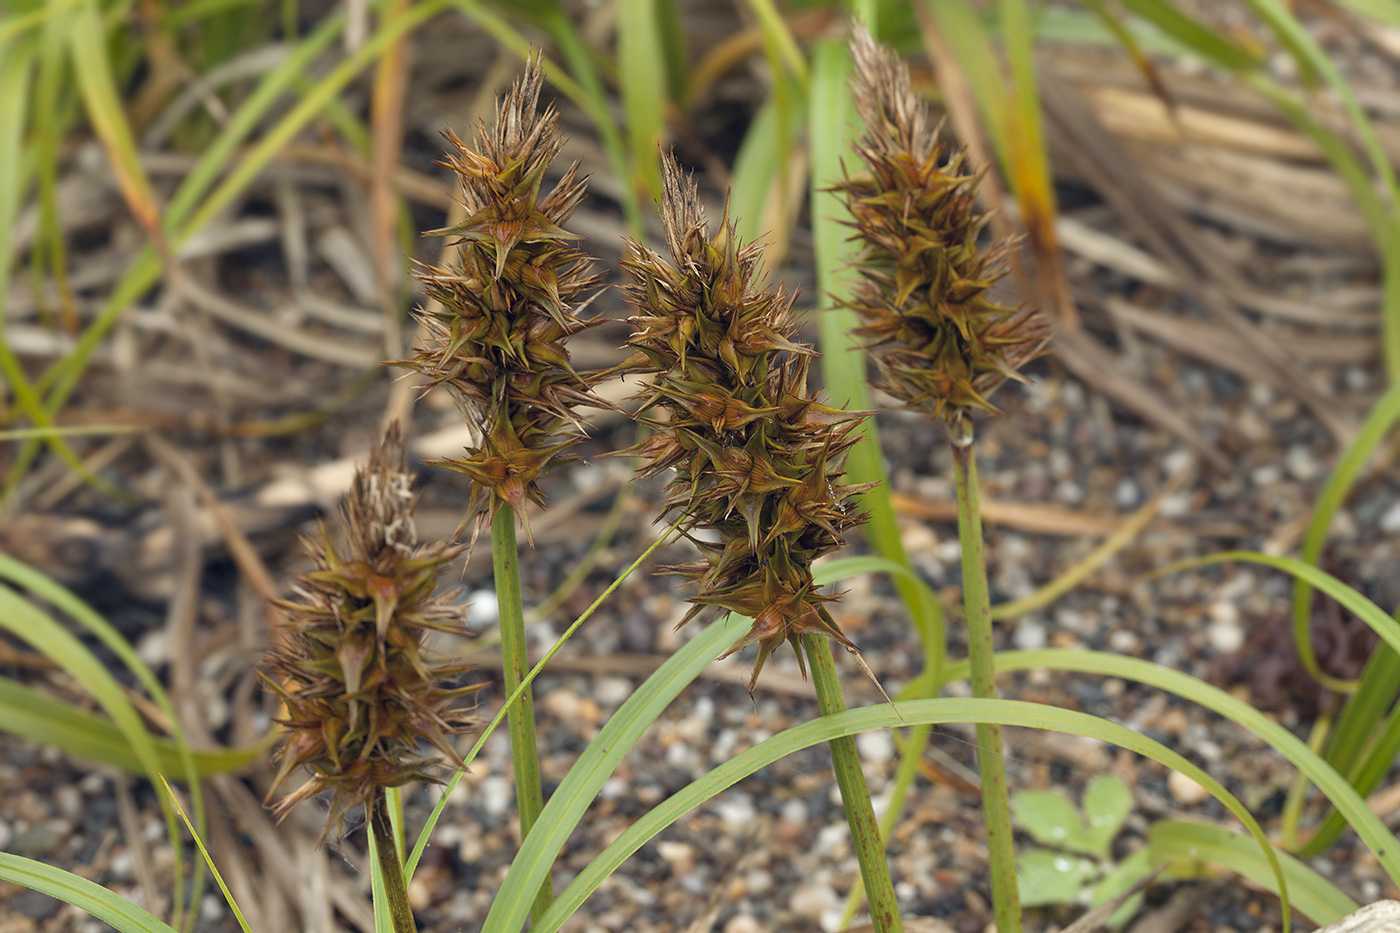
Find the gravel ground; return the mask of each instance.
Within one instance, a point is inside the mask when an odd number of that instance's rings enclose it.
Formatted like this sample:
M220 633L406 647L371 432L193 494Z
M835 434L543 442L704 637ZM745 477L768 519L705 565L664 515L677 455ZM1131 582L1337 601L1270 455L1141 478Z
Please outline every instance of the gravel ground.
M1288 630L1289 582L1261 568L1227 564L1147 582L1143 575L1182 559L1237 547L1291 554L1338 450L1332 437L1292 395L1146 339L1100 307L1110 296L1198 321L1202 310L1177 294L1070 255L1065 266L1089 327L1168 407L1185 413L1230 466L1212 466L1176 436L1115 405L1052 358L1033 367L1034 385L1001 390L1005 416L978 427L983 496L1010 509L988 528L993 603L1022 598L1087 556L1116 522L1175 482L1147 529L1082 586L1044 608L998 626L1001 648L1090 647L1147 659L1213 682L1254 703L1302 737L1331 702L1300 671ZM744 933L836 931L844 898L859 877L825 748L813 748L766 768L688 816L634 856L565 929ZM170 672L169 614L181 581L180 561L153 539L180 532L180 490L157 452L125 447L103 466L143 500L133 507L78 490L0 530L0 544L67 582L111 619L155 667ZM74 869L140 904L169 885L172 858L149 786L0 734L0 848ZM752 698L743 688L748 654L702 677L662 716L614 776L555 866L557 889L644 811L734 754L815 715L815 704L788 650L771 661ZM382 383L295 439L211 440L189 421L188 385L131 382L118 367L94 374L84 399L177 416L177 444L218 487L277 580L299 567L294 533L311 527L312 500L277 508L246 505L296 463L309 468L363 453L390 394ZM687 605L668 580L641 573L628 580L537 683L544 778L553 785L632 689L700 625L672 631ZM891 840L891 861L902 910L977 933L991 922L970 729L941 727ZM1034 672L1002 678L1003 695L1108 717L1178 749L1223 782L1274 830L1293 770L1241 728L1132 682ZM424 931L477 931L517 843L508 747L503 733L492 739L451 801L410 891ZM217 536L193 536L205 549L194 571L199 667L187 692L212 740L247 743L265 726L267 711L248 674L258 652L260 609ZM1012 790L1058 788L1076 800L1090 778L1111 771L1131 787L1135 806L1113 852L1121 859L1141 845L1154 818L1228 819L1220 806L1152 762L1088 741L1009 731ZM878 418L909 553L928 582L954 604L960 587L956 528L944 517L952 497L952 464L940 427L886 412ZM579 562L604 525L622 463L597 456L632 441L627 425L605 419L580 463L550 480L556 510L535 522L539 546L524 559L527 602L539 602ZM1383 606L1400 604L1400 486L1391 445L1338 516L1323 565ZM1261 289L1305 303L1374 284L1370 263L1333 247L1284 245L1220 227L1217 220L1199 230ZM1227 876L1153 886L1141 933L1280 930L1277 902ZM920 671L922 652L888 583L866 577L850 581L836 615L890 695ZM265 409L270 385L289 411L350 382L345 370L226 334L233 411ZM1319 332L1265 317L1257 324L1306 360L1301 368L1339 412L1358 419L1385 387L1377 348L1318 359ZM617 536L579 589L530 635L543 648L652 540L659 489L643 486L626 507ZM0 933L86 933L104 928L50 899L0 883ZM270 247L228 255L200 270L241 298L277 309L283 274ZM1318 603L1315 646L1330 674L1354 677L1375 642L1358 622ZM1360 902L1400 894L1350 833L1315 867ZM266 773L221 785L226 841L261 871L256 823L231 804L266 788ZM461 476L425 467L424 533L451 533L465 497ZM328 877L352 893L367 887L359 829L329 846ZM888 735L870 734L858 742L878 805L891 783L898 757ZM463 573L474 628L489 634L494 614L484 546ZM1069 215L1117 238L1127 236L1086 190L1069 183L1060 193ZM349 930L365 917L341 900L332 919L269 915L266 929ZM70 681L6 653L2 671L74 699L83 695ZM419 437L460 426L452 406L430 394L414 416ZM308 184L305 208L312 228L333 227L343 198ZM288 851L309 861L319 815L309 811L288 821ZM578 220L602 244L619 226L610 205L592 204ZM753 93L749 74L719 87L711 124L735 119L722 103ZM811 296L810 244L797 235L789 281ZM348 289L328 257L313 266L312 289L339 295ZM881 702L851 663L840 658L852 704ZM236 929L217 897L204 895L201 931ZM1063 928L1074 910L1031 910L1030 929ZM606 359L625 331L610 325L585 352ZM437 793L410 794L409 825L420 824ZM435 143L423 137L410 155L427 172ZM953 657L966 648L961 625L949 620ZM138 331L162 360L179 349ZM623 313L612 294L598 303L609 317ZM674 546L654 563L686 559ZM500 697L485 693L483 716ZM487 655L480 676L496 678Z

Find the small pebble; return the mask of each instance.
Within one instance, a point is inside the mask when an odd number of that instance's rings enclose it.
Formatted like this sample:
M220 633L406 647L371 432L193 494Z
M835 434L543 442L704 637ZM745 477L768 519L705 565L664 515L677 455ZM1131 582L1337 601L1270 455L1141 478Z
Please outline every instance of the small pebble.
M487 778L481 783L479 800L482 808L487 814L496 817L504 816L512 805L514 794L513 781L501 775L494 775Z
M883 764L894 758L895 754L894 742L886 731L860 733L856 738L856 743L860 756L867 761Z
M1033 618L1025 618L1016 627L1013 634L1013 640L1018 650L1037 650L1045 647L1048 636L1046 626L1041 622Z
M600 678L595 682L592 694L595 700L604 707L613 708L620 706L632 693L632 682L626 678L615 676L606 676Z
M499 618L499 605L497 596L493 590L481 589L471 592L467 598L468 605L467 618L470 625L473 629L482 629L495 624Z
M817 884L809 884L798 888L789 898L789 908L799 916L816 921L827 910L839 906L837 895L829 885Z
M723 933L765 933L765 927L752 917L746 914L740 914L731 918L724 926Z
M556 718L566 722L576 722L580 719L581 700L578 694L567 688L561 687L550 691L541 698L540 704L543 710Z
M1210 797L1209 791L1191 778L1179 772L1173 771L1168 778L1168 788L1174 800L1185 806L1193 806L1201 804Z
M1379 523L1382 531L1389 534L1400 533L1400 501L1390 507L1382 516Z

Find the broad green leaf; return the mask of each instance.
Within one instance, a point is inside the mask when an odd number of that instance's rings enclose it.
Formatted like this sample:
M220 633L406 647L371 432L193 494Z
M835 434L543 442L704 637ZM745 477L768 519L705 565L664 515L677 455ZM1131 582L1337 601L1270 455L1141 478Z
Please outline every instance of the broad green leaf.
M1011 799L1012 814L1016 825L1041 844L1072 852L1099 855L1085 831L1079 810L1061 793L1051 790L1039 791L1024 791L1014 794Z
M1117 835L1133 806L1133 798L1130 790L1122 780L1113 775L1106 774L1095 778L1084 791L1083 806L1086 836L1094 854L1103 860L1108 858L1112 842Z
M1088 859L1061 851L1034 849L1021 854L1017 861L1017 882L1022 905L1027 907L1054 904L1073 904L1078 902L1081 889L1098 874L1098 866Z

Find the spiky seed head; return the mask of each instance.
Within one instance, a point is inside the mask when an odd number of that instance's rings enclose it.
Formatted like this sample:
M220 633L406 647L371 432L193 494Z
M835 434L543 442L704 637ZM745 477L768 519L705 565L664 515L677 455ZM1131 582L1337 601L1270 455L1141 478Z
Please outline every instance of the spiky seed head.
M1008 242L981 249L977 237L990 217L975 206L980 173L968 171L963 153L949 154L930 123L926 107L912 92L906 65L889 50L876 44L864 27L858 25L851 46L855 66L854 95L866 131L855 149L865 171L848 175L835 188L845 199L861 249L857 263L862 279L847 304L862 322L856 332L875 363L873 384L914 409L958 425L974 410L997 411L988 398L1007 379L1022 379L1018 370L1045 350L1050 323L1039 311L1001 306L990 297Z
M664 159L662 215L669 258L629 240L623 266L630 278L627 295L635 306L632 370L649 375L643 389L641 413L656 433L627 452L644 458L643 477L675 469L664 509L703 554L700 561L662 569L699 587L686 621L706 607L719 607L753 618L752 628L733 651L756 642L760 648L749 689L774 649L805 634L823 634L854 651L825 604L833 598L818 593L810 571L813 560L843 545L843 533L864 519L853 508L852 497L864 488L842 484L842 464L864 414L823 406L805 387L812 349L793 340L792 298L757 281L760 246L740 243L727 215L712 236L695 187L669 156ZM691 534L702 528L718 532L718 542Z
M439 572L462 553L462 547L419 542L412 517L417 498L401 432L395 423L372 453L369 465L357 472L341 513L347 541L343 552L338 550L323 526L303 543L315 569L298 577L297 599L282 603L284 638L265 660L262 680L282 701L284 713L276 719L287 731L276 756L280 766L267 799L302 765L311 770L309 779L275 803L274 812L280 819L298 802L328 790L333 793L327 828L339 824L347 811L369 799L375 788L436 779L431 771L443 761L461 764L449 737L468 731L476 721L457 701L478 688L447 685L467 667L434 659L424 649L425 636L432 630L465 635L461 607L435 591Z
M537 480L542 472L564 459L564 451L582 435L576 406L608 407L591 392L598 375L578 372L572 367L566 341L597 322L581 319L576 311L600 282L589 259L571 244L579 237L561 227L584 198L585 184L575 163L546 195L542 193L545 173L562 146L555 108L538 109L544 73L536 56L498 105L493 128L480 124L470 145L449 131L445 135L450 148L444 165L456 172L467 217L462 223L432 233L452 237L459 256L448 268L422 266L415 274L436 304L419 316L426 339L411 359L400 362L446 387L470 424L478 428L482 439L462 457L440 464L467 474L474 481L468 513L476 517L478 530L501 504L509 504L524 518L525 501L544 502Z

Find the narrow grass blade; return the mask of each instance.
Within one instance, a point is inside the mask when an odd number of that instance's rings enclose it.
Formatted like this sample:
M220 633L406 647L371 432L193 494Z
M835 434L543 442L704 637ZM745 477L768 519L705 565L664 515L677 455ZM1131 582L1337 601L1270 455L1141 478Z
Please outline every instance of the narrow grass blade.
M160 786L164 791L165 797L174 807L199 850L205 863L212 874L237 922L243 933L252 933L239 906L232 895L208 851L199 833L191 823L169 784L162 773L160 777Z
M142 719L124 693L120 684L97 658L58 622L7 586L0 585L0 628L31 645L84 686L111 718L141 764L142 772L153 784L158 781L159 765L153 738ZM166 802L162 801L172 848L179 853L179 831L174 812ZM175 882L183 889L182 858L175 859ZM0 560L10 560L1 554Z
M765 37L778 51L783 63L804 87L810 80L808 65L796 41L776 6L772 0L747 0L748 5L753 12Z
M46 894L85 910L98 920L109 924L122 933L177 933L173 928L124 898L89 880L38 861L7 853L0 852L0 879Z
M633 190L655 200L661 193L660 147L664 135L667 77L657 7L660 0L618 0L618 69L634 175L630 180Z
M630 176L626 149L619 126L612 115L609 96L598 72L593 56L560 3L553 2L544 14L544 24L557 43L571 72L591 105L586 111L593 120L616 177L622 184L622 208L628 229L633 238L642 241L645 235L640 202L633 186L627 183Z
M133 774L144 774L144 768L120 730L112 721L32 690L8 678L0 677L0 721L3 731L54 747L76 757L111 765ZM201 778L241 771L266 752L266 743L254 746L209 751L195 750L191 754L194 773ZM162 773L187 774L180 747L168 740L156 738L154 742L158 767Z
M1152 575L1161 576L1213 564L1236 561L1264 565L1287 573L1315 588L1319 589L1351 611L1369 626L1393 649L1400 653L1400 623L1363 595L1330 575L1309 564L1297 559L1246 551L1230 551L1177 563ZM1322 673L1314 657L1309 673L1331 689L1349 693L1355 690L1356 682L1339 680ZM1305 618L1303 631L1299 631L1295 617L1295 640L1300 645L1308 640Z
M514 933L522 928L535 895L548 876L556 857L608 778L661 712L706 666L741 637L751 622L743 617L729 615L712 624L673 655L631 695L589 744L548 802L534 830L524 842L500 886L484 925L485 933ZM556 908L551 908L547 916L556 916ZM533 930L547 929L536 923Z
M1345 502L1366 463L1400 420L1400 382L1396 382L1372 408L1355 439L1342 455L1319 495L1301 544L1300 560L1309 565L1315 565L1320 557L1332 520ZM1295 647L1306 670L1316 679L1321 680L1323 676L1312 648L1310 630L1313 587L1303 577L1295 579L1293 598L1293 628Z
M1041 668L1054 671L1087 673L1133 681L1162 689L1224 716L1269 744L1309 778L1333 804L1383 866L1392 881L1400 884L1400 858L1393 833L1369 808L1353 787L1302 740L1255 708L1220 689L1181 672L1140 659L1105 652L1058 649L998 652L996 659L998 674ZM966 661L949 667L948 681L968 677Z
M168 771L183 775L189 786L196 824L202 833L206 828L204 803L195 760L172 703L160 682L134 649L110 623L70 591L38 571L7 555L0 554L0 579L9 580L42 599L85 628L119 659L166 716L171 725L174 746L180 765ZM72 662L95 665L100 675L75 676L98 700L131 746L146 776L154 783L159 765L155 756L155 741L105 668L75 639L43 613L39 612L58 632L51 643L70 655ZM173 813L167 805L165 812L172 848L178 853L178 831ZM183 859L175 861L175 879L181 880ZM36 644L36 648L61 665L65 662ZM107 701L97 694L96 687L101 687L107 695ZM2 594L14 595L10 590L0 586ZM23 632L20 637L34 642Z
M74 72L84 101L87 115L105 150L123 197L136 220L152 239L159 244L163 239L159 209L150 182L140 161L134 135L126 116L108 55L107 37L99 7L95 0L87 0L65 19L65 31L69 38Z
M494 717L485 727L463 760L463 767L451 778L426 822L404 864L405 882L410 881L431 834L442 814L448 800L470 765L490 736L505 718L508 711L530 686L539 674L564 645L627 578L662 546L671 539L676 529L673 525L627 567L566 630L529 672L512 694L506 697Z
M771 241L787 239L777 227L789 221L779 210L779 199L774 196L782 187L783 138L792 139L800 132L805 122L805 100L781 114L778 95L769 95L752 120L738 151L732 171L730 206L739 238L746 243L762 239ZM791 79L784 77L780 82L788 86L788 102L798 90Z
M1152 862L1157 863L1165 859L1176 860L1179 864L1170 874L1174 877L1191 877L1196 874L1190 867L1201 862L1218 865L1243 876L1278 895L1279 891L1271 863L1262 857L1256 842L1247 836L1219 825L1175 820L1159 820L1152 823L1148 835ZM1329 881L1295 858L1276 851L1275 856L1282 867L1292 901L1292 905L1319 927L1337 922L1358 909L1358 905Z
M1368 750L1364 759L1347 775L1358 794L1368 795L1374 791L1390 772L1400 750L1400 708L1394 708L1384 721L1382 731ZM1303 857L1311 857L1321 854L1335 841L1346 827L1346 820L1336 808L1330 810L1327 816L1308 841L1298 850Z
M696 807L751 774L796 751L833 738L904 725L964 722L990 722L1088 736L1140 753L1196 780L1248 827L1264 857L1273 867L1279 888L1287 891L1282 866L1258 823L1238 800L1204 771L1174 751L1122 725L1081 713L1021 701L946 698L900 702L889 706L871 706L821 718L790 729L739 754L665 800L633 824L586 867L560 897L548 915L532 928L533 933L554 933L597 887L638 848ZM1285 931L1288 927L1288 899L1283 895Z
M1263 65L1262 58L1232 40L1209 28L1182 11L1169 0L1120 0L1124 8L1146 20L1166 34L1213 64L1235 73L1253 71Z

